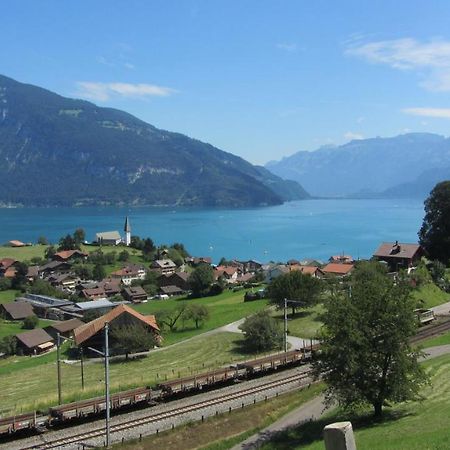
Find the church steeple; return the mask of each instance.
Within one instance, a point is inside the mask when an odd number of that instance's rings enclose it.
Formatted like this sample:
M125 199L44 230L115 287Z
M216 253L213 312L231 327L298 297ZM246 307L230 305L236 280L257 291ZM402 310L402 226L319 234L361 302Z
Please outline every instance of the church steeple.
M130 245L131 241L131 227L130 222L128 218L128 216L126 216L124 227L125 235L125 243L128 247Z

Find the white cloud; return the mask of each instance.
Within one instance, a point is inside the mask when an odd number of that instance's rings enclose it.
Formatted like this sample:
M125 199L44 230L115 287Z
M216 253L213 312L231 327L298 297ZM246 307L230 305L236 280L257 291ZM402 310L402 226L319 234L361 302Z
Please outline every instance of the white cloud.
M351 56L356 56L362 58L371 63L378 64L385 64L395 69L402 70L419 70L425 73L425 79L421 84L424 88L434 91L450 91L450 41L440 40L434 40L427 42L421 42L412 38L403 38L403 39L380 41L367 43L360 45L352 45L346 48L345 54Z
M364 123L365 117L363 116L361 116L357 118L356 122L359 124L361 124L363 121Z
M124 62L124 67L128 69L133 70L135 69L135 65L131 63L127 62L125 64Z
M364 137L363 135L359 133L356 133L349 131L344 134L344 138L348 140L357 140L364 139Z
M441 108L419 107L413 108L406 108L402 109L403 113L411 115L424 117L439 118L450 119L450 108Z
M124 97L141 98L154 96L163 97L171 95L177 92L176 90L166 87L148 84L136 84L116 82L114 83L90 82L77 82L78 91L76 93L77 96L97 101L106 101L114 97Z
M297 51L298 48L296 43L279 43L275 46L277 46L277 48L288 52L293 52Z

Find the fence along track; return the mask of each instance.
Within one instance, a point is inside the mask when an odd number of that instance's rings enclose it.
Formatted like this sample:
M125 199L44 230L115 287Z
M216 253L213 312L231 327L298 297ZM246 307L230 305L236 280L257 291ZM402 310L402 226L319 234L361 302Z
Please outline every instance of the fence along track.
M173 409L162 413L152 414L136 419L121 422L110 427L111 434L167 419L220 404L225 402L235 400L250 395L259 393L263 391L298 381L307 380L311 375L312 370L308 370L300 374L292 375L283 379L265 383L261 385L245 389L237 392L223 395L211 400L207 400L182 407ZM81 433L70 436L23 448L22 450L34 450L38 449L43 450L60 447L103 436L105 433L105 427L100 427L85 433Z

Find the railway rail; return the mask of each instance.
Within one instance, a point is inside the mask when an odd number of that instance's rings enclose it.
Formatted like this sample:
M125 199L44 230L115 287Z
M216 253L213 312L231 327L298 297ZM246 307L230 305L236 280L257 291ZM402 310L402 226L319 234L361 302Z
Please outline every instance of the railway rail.
M296 374L277 380L264 383L257 386L246 388L234 393L225 394L210 400L201 401L193 404L172 409L168 411L159 413L146 415L137 419L127 420L111 426L110 430L111 434L116 433L160 421L165 420L220 404L263 392L272 389L288 384L299 382L303 385L309 384L312 381L311 376L311 368L301 373ZM98 427L96 429L62 438L51 440L41 444L24 447L23 450L43 450L57 448L63 448L70 445L83 443L90 440L104 436L105 432L105 427Z
M415 336L410 339L410 343L418 343L428 338L437 336L446 332L450 330L450 319L444 321L437 324L431 325L426 326L426 328L420 329Z

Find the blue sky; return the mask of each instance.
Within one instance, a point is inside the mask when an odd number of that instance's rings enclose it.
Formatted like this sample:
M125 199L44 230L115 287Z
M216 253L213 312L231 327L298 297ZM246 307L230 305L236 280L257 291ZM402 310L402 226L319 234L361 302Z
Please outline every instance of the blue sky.
M39 85L63 95L88 99L100 105L123 109L158 127L187 134L259 164L303 150L312 150L327 144L340 144L355 138L395 135L411 131L448 134L450 122L450 1L322 1L254 0L116 1L4 0L1 7L0 73L21 81Z

